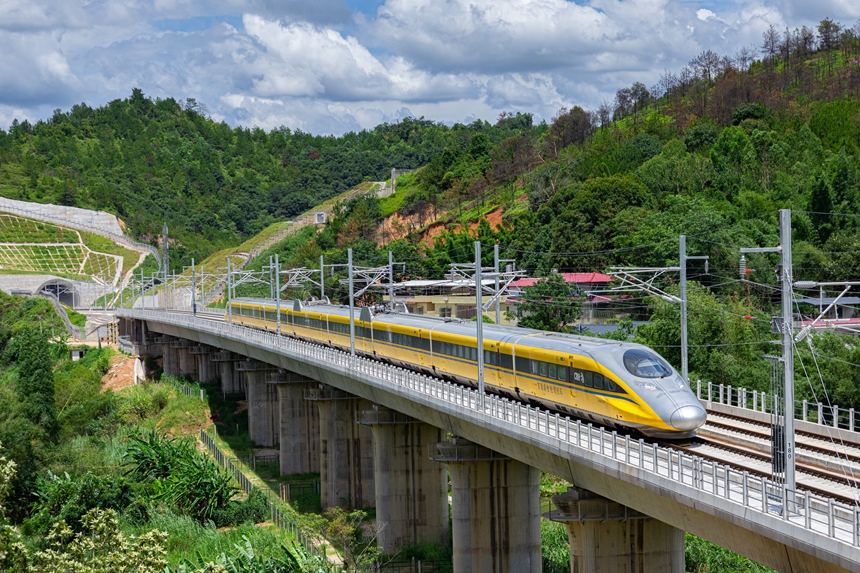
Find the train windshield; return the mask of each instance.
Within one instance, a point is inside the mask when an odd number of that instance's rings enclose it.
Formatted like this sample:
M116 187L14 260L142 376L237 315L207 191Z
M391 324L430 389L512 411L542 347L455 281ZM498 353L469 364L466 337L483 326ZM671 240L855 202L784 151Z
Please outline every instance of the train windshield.
M624 364L626 368L632 375L643 378L661 378L673 375L670 367L665 361L655 354L646 350L638 349L632 349L625 352L623 359Z

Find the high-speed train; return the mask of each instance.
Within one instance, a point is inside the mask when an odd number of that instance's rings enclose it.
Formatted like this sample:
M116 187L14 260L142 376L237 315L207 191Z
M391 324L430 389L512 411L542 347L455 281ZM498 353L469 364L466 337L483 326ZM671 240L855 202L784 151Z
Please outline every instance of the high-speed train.
M620 430L637 432L649 437L674 439L691 437L706 420L705 410L678 373L662 358L649 348L639 344L513 327L485 324L483 330L485 385L487 391L515 400L533 404ZM355 310L355 347L357 353L475 387L478 379L476 326L474 322L394 312L374 312L369 306ZM350 349L349 307L305 302L281 301L280 333L344 349ZM232 322L274 331L277 327L276 300L239 298L231 301L225 318L232 316Z

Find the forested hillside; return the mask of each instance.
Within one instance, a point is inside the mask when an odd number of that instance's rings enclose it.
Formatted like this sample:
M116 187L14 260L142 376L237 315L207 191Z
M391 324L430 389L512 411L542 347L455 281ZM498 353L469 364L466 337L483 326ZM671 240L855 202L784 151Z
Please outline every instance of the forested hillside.
M290 218L366 180L386 180L392 168L402 169L419 167L446 148L480 130L495 143L531 125L531 115L518 115L515 120L496 127L482 121L449 127L428 120L408 118L394 124L383 124L370 131L348 133L340 137L313 135L283 127L267 132L259 128L232 127L212 120L195 100L150 99L136 88L129 98L95 108L80 103L67 112L57 110L51 118L34 123L14 121L8 132L0 130L0 195L16 199L105 210L117 214L136 236L152 242L166 219L173 238L177 239L175 263L188 265L193 255L198 260L221 248L236 245L275 221Z
M484 243L484 265L492 264L492 244L500 244L503 259L514 259L534 277L558 271L604 271L614 265L659 266L678 265L678 235L688 234L688 254L710 256L708 273L702 265L691 267L691 373L703 380L767 390L770 381L763 355L771 350L770 316L778 312L774 254L749 256L750 275L739 277L739 247L774 246L779 242L778 209L789 208L793 211L794 275L797 280L859 280L860 272L860 188L857 181L860 150L860 43L857 33L827 19L817 29L780 33L773 28L764 35L762 50L742 49L732 58L704 51L678 73L667 73L654 89L638 84L618 91L615 101L591 113L580 108L561 110L551 123L520 132L496 144L477 130L434 155L427 166L398 184L398 195L380 200L366 195L344 205L320 233L281 244L281 260L288 266L317 266L320 253L332 262L345 262L345 247L352 247L358 264L386 265L388 251L405 264L404 277L443 277L450 263L472 261L475 238ZM811 369L816 358L833 402L860 407L860 352L854 340L825 336L800 351ZM638 294L614 303L615 307L652 323L637 330L637 340L651 345L680 367L678 306ZM798 362L799 397L822 400L819 379L806 383L806 373ZM663 286L677 293L677 274L669 273Z

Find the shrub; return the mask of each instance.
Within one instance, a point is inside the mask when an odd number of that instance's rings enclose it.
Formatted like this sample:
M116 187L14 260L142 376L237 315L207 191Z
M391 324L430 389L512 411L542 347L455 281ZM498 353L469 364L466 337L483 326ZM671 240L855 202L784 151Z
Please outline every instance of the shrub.
M44 551L37 552L34 556L35 566L34 571L44 572L53 571L85 571L91 573L161 573L167 564L163 545L166 535L158 530L151 531L137 538L124 536L120 528L116 512L112 510L93 509L81 517L81 530L76 535L62 520L53 527L48 537L49 547Z
M99 475L88 472L79 478L73 478L67 474L59 476L49 473L46 478L38 477L36 491L37 500L32 507L33 516L29 524L35 533L46 533L58 522L63 521L76 532L80 530L82 517L93 508L112 509L120 509L129 505L136 498L136 493L131 483L127 479L106 475Z
M155 499L163 501L181 512L192 516L201 521L214 520L216 511L226 509L231 499L240 490L233 484L232 477L218 467L210 458L196 452L187 458L181 458L173 473L169 477L155 481Z
M265 520L268 515L268 507L265 496L257 490L253 490L246 500L240 501L230 501L225 508L216 510L213 514L212 519L216 526L221 527L245 524L246 523L257 523Z
M129 444L125 457L131 467L127 473L134 480L156 480L170 477L179 467L182 461L196 455L191 445L187 440L179 440L161 435L152 430L145 431L140 435L129 437Z

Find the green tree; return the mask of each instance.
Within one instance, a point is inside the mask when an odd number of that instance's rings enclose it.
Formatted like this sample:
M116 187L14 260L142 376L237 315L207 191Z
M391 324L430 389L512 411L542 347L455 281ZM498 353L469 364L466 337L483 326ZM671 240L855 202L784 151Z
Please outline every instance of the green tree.
M518 319L518 325L523 327L549 331L562 332L568 331L582 314L582 303L576 298L573 286L566 282L563 276L558 274L553 274L548 277L537 282L532 286L523 288L523 294L517 306L517 314L522 314ZM508 316L509 321L514 318L509 311Z
M4 456L0 456L0 571L23 571L27 563L27 553L18 530L8 523L5 501L10 490L16 473L16 464ZM2 453L2 444L0 444L0 453Z
M54 431L56 423L56 418L54 406L54 379L52 370L53 358L47 338L38 328L27 326L18 333L17 348L18 380L16 386L17 392L25 413L32 422L40 426L50 433Z

